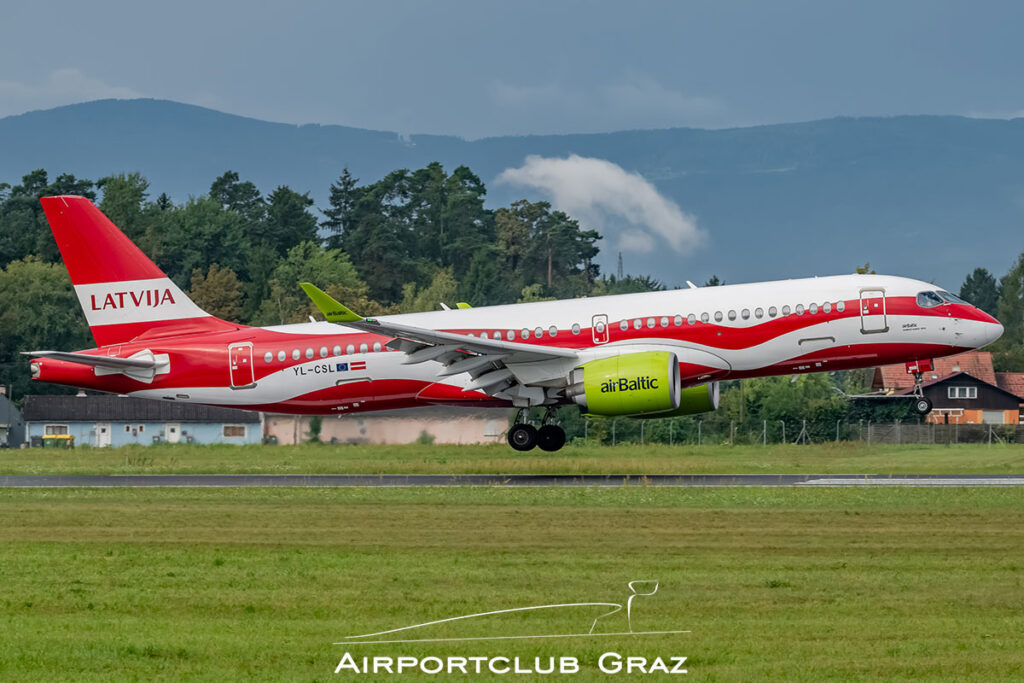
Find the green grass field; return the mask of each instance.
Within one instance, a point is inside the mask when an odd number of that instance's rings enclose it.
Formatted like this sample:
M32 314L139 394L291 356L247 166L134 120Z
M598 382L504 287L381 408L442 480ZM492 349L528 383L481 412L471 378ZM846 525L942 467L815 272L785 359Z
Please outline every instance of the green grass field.
M428 489L110 489L0 490L0 680L327 680L343 653L382 655L578 656L584 669L576 680L592 680L599 653L612 650L628 655L686 655L690 678L701 680L1019 680L1024 668L1024 493L1020 489L568 489L436 488ZM658 579L660 592L634 602L634 630L691 629L686 635L339 647L331 644L345 636L486 610L561 602L625 601L627 580ZM434 629L430 637L586 631L594 614L537 614ZM600 627L614 632L626 627L621 613ZM364 680L403 680L417 676L364 676Z
M855 442L832 444L749 446L569 446L552 455L537 450L521 455L505 445L472 446L422 445L386 446L339 446L307 444L298 446L158 445L101 449L81 448L73 450L35 449L0 451L0 474L89 473L580 473L880 473L965 473L988 474L1024 472L1024 444L1007 444L870 446Z

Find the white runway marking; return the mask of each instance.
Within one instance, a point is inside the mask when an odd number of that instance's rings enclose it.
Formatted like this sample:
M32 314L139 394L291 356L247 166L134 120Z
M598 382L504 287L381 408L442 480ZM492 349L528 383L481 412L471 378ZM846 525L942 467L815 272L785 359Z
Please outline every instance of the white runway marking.
M841 478L824 478L795 483L794 486L847 487L883 486L930 487L939 487L1024 486L1024 477L1002 478L988 478L984 477L970 478L930 478L926 479L899 477L890 478L867 478L863 479Z

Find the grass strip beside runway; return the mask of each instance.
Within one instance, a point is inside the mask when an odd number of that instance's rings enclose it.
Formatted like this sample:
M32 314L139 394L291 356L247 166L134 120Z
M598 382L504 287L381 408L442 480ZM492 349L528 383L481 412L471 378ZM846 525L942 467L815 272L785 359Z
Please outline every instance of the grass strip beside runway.
M591 601L625 602L628 580L657 579L660 592L634 601L634 630L692 629L689 635L587 639L348 647L356 655L575 655L588 673L607 649L630 655L687 655L690 678L724 680L848 680L859 679L1006 680L1024 668L1024 496L1020 489L686 489L450 489L0 490L0 680L199 679L328 679L345 648L331 645L342 637L457 615L518 606ZM596 616L569 611L449 625L422 635L453 637L579 632ZM627 630L622 614L601 625L604 631Z
M131 474L192 473L300 474L336 473L459 474L493 473L510 474L628 474L774 473L985 474L1024 473L1024 445L1008 444L869 446L863 443L847 442L834 444L747 446L569 446L554 454L540 451L519 454L505 445L351 445L247 446L168 444L107 449L28 449L0 451L0 474Z

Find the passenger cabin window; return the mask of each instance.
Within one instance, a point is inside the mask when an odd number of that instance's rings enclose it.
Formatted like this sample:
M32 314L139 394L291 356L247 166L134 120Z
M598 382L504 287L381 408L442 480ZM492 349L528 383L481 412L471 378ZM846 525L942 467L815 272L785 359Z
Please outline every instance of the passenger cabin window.
M381 343L376 341L373 345L373 351L376 352L381 352L382 348Z
M692 313L687 316L687 322L690 326L691 325L695 324L696 320L696 316Z
M332 350L334 356L340 356L342 353L342 349L340 345L335 345Z
M329 354L328 349L326 346L322 346L319 350L319 354L321 358L326 358Z
M743 309L741 312L741 318L745 320L749 319L750 315L750 313L749 309Z
M674 325L676 326L680 326L682 325L683 317L680 315L676 315L673 320Z
M656 322L654 318L648 318L646 322L648 328L652 328L652 329L656 326Z
M664 327L668 327L669 323L669 319L666 317L662 317L660 320L660 326L664 328Z
M266 351L264 358L266 363L271 363L273 360L273 353L269 351L267 353Z
M832 305L830 302L826 302L823 306L823 311L826 313L830 313L832 310Z
M757 307L754 312L755 318L759 319L763 318L764 314L764 312L763 308Z
M367 353L368 351L368 345L365 343L361 343L359 348L359 352L363 354Z
M723 315L721 311L716 311L714 314L714 318L716 322L721 322L723 319Z
M734 310L729 310L728 313L728 319L733 322L736 318L736 311Z
M575 323L574 325L573 323L571 330L573 335L577 335L581 332L581 327L579 323Z
M775 306L771 306L768 310L768 315L772 318L776 317L776 316L778 312L776 307Z
M845 302L841 301L836 304L836 310L839 312L843 312L845 309Z
M301 357L301 351L298 349L293 349L292 354L292 359L295 360L299 360Z
M812 303L808 309L810 314L817 314L818 310L818 307L816 303Z
M791 313L791 309L789 305L784 305L782 308L782 315L787 316Z
M550 326L548 330L549 336L554 337L557 335L557 327L553 325L551 326Z
M642 328L642 320L638 318L633 321L633 323L634 329L639 330Z
M628 320L623 319L620 323L620 330L625 331L627 331L629 327L629 323Z
M710 319L710 317L708 313L704 311L701 315L701 321L704 323L708 323Z
M804 308L802 304L798 304L795 308L795 312L799 315L803 315L804 313Z
M346 348L346 354L350 355L354 354L355 350L355 348L353 344L348 344Z
M280 350L277 355L277 360L282 362L286 360L286 353L284 350Z
M918 305L923 308L932 308L943 304L944 302L942 298L936 292L928 291L918 292L916 299Z
M312 348L307 347L307 348L305 352L305 357L308 359L312 359L314 356L314 352Z

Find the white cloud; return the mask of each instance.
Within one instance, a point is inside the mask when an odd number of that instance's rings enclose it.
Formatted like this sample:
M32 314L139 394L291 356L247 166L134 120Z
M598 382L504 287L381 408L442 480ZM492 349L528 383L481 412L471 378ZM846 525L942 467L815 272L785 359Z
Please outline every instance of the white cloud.
M531 155L521 167L505 169L497 178L498 182L534 188L549 195L554 206L581 220L585 225L595 227L608 239L607 230L612 229L619 233L618 246L624 251L649 253L664 244L679 254L689 253L704 243L707 237L693 216L683 212L675 202L661 195L653 185L637 173L631 173L607 160L570 155L566 158L547 158Z
M131 99L145 96L129 87L110 85L99 79L87 75L76 68L62 68L52 72L43 80L36 83L25 83L14 81L0 81L0 115L14 114L36 109L42 109L90 100L114 98L119 99Z
M548 116L565 122L571 132L582 132L581 125L589 131L630 128L671 127L714 124L727 109L721 101L710 97L685 94L667 87L651 77L641 74L627 74L611 82L590 88L553 82L534 84L517 84L500 81L491 83L489 89L491 98L502 114L529 118L542 111Z

